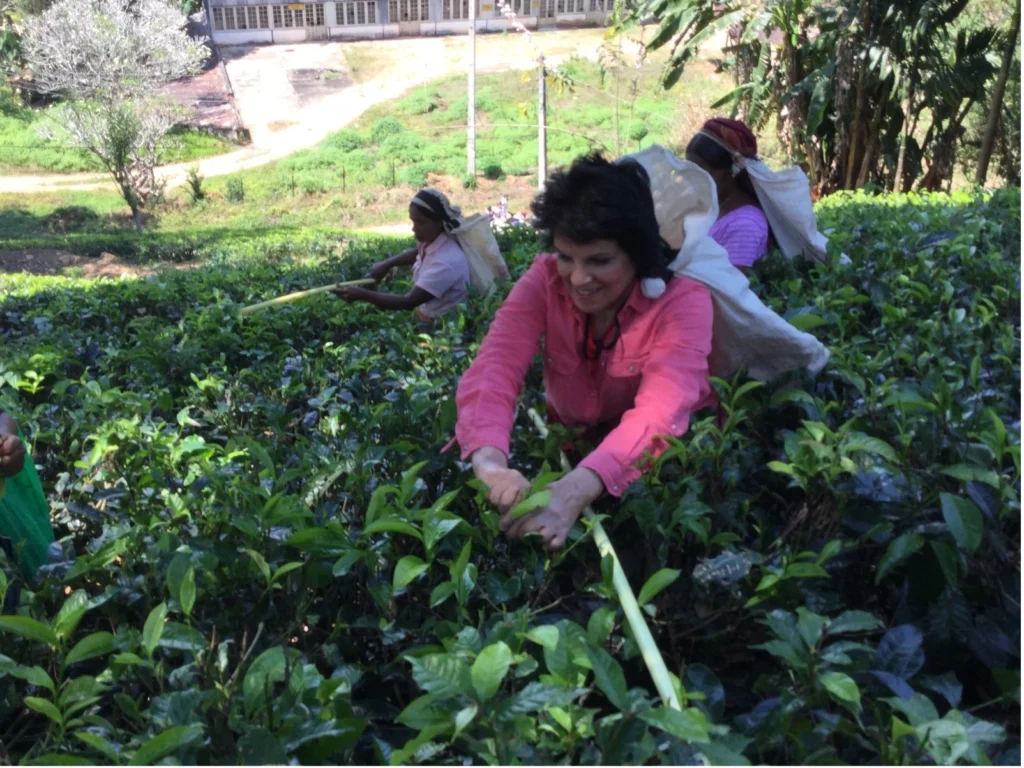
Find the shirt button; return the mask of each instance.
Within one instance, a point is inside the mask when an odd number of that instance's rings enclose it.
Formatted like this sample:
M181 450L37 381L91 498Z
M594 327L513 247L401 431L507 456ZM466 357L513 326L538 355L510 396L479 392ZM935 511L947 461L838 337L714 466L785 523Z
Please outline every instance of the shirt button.
M617 485L613 485L613 491L617 491L616 492L619 490L619 486Z
M630 367L629 365L629 370L630 372L634 372L635 371L635 367L631 365Z
M590 393L591 397L596 396L597 392L592 390Z

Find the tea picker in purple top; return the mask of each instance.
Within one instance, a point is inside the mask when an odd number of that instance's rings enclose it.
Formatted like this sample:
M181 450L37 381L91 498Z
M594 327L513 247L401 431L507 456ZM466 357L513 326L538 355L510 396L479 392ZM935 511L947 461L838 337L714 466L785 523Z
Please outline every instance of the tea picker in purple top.
M707 121L687 146L685 159L698 165L712 176L718 191L719 217L709 232L710 237L726 249L730 263L745 272L768 251L771 232L768 221L747 171L737 166L736 157L757 158L757 138L743 122L722 118L716 118Z

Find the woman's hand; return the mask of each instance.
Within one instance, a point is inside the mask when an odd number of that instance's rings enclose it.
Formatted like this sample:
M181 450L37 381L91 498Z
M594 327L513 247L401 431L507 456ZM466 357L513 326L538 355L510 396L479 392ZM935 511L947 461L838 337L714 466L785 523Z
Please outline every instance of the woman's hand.
M376 262L372 265L369 271L369 276L379 282L385 278L393 266L390 260L384 260Z
M23 470L26 453L24 445L19 437L13 434L0 434L0 477L6 478L15 476Z
M498 526L511 538L520 538L530 533L539 533L548 549L555 550L562 546L573 526L585 507L600 497L605 488L598 475L589 469L576 468L547 487L552 493L552 500L547 506L513 521L506 511Z
M331 291L337 297L349 303L365 300L366 290L359 286L349 286L335 289Z
M472 456L472 463L475 476L489 488L489 502L497 507L500 513L504 514L528 495L532 484L518 471L508 468L506 455L498 449L488 446L476 450Z

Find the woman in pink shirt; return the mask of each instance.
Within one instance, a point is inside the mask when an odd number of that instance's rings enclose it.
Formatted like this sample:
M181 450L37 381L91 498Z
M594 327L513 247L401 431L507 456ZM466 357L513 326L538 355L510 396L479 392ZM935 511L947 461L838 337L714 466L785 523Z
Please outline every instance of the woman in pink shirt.
M457 228L461 222L459 209L451 205L446 196L434 189L424 189L419 191L410 204L409 214L417 246L388 259L375 263L370 270L370 276L380 282L395 266L412 266L414 286L404 295L379 292L356 286L337 289L333 292L346 302L365 301L382 309L397 310L416 310L420 321L431 321L467 300L470 277L469 266L465 256L457 241L447 234Z
M661 239L646 174L637 164L615 165L591 155L552 175L532 206L538 228L545 232L551 252L539 254L498 311L477 357L458 385L456 435L464 459L471 458L475 475L488 486L490 501L502 511L501 529L512 538L539 532L549 548L559 548L584 507L606 493L617 497L647 468L648 458L665 450L664 436L685 433L691 413L713 402L707 364L712 332L712 302L707 288L689 279L674 277L666 267L672 256ZM608 433L576 468L548 487L554 493L550 505L512 522L507 512L530 491L530 482L507 463L516 402L529 366L543 341L543 374L549 420Z
M769 225L747 173L734 165L734 155L751 158L757 156L757 138L743 122L722 118L707 121L687 147L686 159L700 166L712 176L717 187L719 206L719 217L708 234L727 251L730 263L746 273L768 250L770 237Z

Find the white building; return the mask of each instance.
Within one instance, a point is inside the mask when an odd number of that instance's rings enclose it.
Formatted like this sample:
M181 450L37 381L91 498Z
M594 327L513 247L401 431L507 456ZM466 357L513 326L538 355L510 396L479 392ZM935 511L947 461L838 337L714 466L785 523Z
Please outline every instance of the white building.
M315 2L268 4L267 0L205 0L213 40L219 44L262 43L290 43L331 39L366 39L458 33L468 30L469 0L340 0L336 2ZM605 24L613 9L615 0L507 0L519 22L529 28L567 24ZM513 24L502 15L498 0L477 0L477 28L480 32L509 30Z

